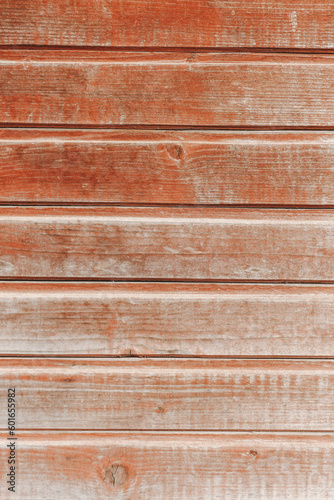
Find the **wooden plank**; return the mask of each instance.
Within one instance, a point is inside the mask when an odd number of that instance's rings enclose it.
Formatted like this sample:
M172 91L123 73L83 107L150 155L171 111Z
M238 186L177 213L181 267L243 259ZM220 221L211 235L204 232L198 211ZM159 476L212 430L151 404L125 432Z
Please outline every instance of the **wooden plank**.
M221 1L187 0L181 1L171 0L167 2L138 0L111 0L104 2L97 0L50 0L44 1L2 0L0 10L1 44L16 44L63 46L166 47L263 48L334 49L334 41L332 18L332 3L328 0L296 0L292 2L285 0L261 0L253 3L248 0Z
M325 206L334 206L334 133L278 132L274 133L220 132L101 131L21 130L0 130L0 202L82 203L202 204L217 205L222 204Z
M78 126L135 126L253 128L265 127L298 128L330 128L334 126L334 90L331 84L334 78L334 57L330 55L231 54L181 53L138 53L95 51L2 51L0 53L0 123L7 124Z
M334 361L310 361L186 359L148 359L134 358L112 359L32 359L2 358L0 364L1 412L5 416L7 407L7 389L16 388L17 428L22 430L59 429L104 430L200 430L313 431L333 431L334 383ZM6 426L4 419L2 425Z
M0 355L135 355L222 356L325 356L334 356L334 286L246 285L143 283L6 283L0 283Z
M59 498L97 500L104 498L147 500L153 498L158 500L197 499L233 500L250 498L283 500L289 498L323 500L333 499L334 465L334 440L332 434L233 434L107 433L60 433L36 434L20 432L17 451L18 463L16 473L16 496L23 500L47 500ZM15 494L6 490L7 459L8 451L3 445L0 452L1 460L1 499L11 499ZM1 441L5 444L7 435L1 434Z
M82 208L2 207L0 211L0 275L4 278L24 278L153 280L298 281L313 281L334 282L334 214L332 210L260 210L193 208L132 208L108 207Z

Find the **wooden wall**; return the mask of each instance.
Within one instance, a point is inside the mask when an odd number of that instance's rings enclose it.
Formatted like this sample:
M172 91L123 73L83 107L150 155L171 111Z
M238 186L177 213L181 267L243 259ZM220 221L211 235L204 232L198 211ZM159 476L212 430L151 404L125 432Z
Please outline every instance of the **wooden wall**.
M27 500L65 500L113 498L120 500L334 500L334 39L333 6L329 0L286 1L156 0L2 0L0 6L0 383L1 402L0 499L15 497L7 488L8 461L7 389L16 388L17 466L16 498Z

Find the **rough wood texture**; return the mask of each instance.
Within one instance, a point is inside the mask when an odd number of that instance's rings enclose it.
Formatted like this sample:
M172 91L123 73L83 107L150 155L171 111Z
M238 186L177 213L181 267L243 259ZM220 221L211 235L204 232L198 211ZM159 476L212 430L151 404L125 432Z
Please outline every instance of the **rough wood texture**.
M0 44L21 44L67 46L161 47L268 48L334 49L334 40L332 18L332 2L328 0L289 1L285 0L262 0L255 2L248 0L221 1L217 0L171 0L167 2L138 0L29 0L2 0L0 8Z
M334 55L295 54L299 51L334 51L332 4L328 1L246 0L149 0L2 0L0 12L0 204L70 204L73 208L10 207L0 209L0 279L0 322L0 428L4 445L0 453L1 498L13 498L6 488L9 469L7 388L16 389L17 493L22 500L94 499L145 500L283 500L334 500L334 360L296 359L268 359L275 356L334 357L334 211L320 208L334 208L334 134L334 112ZM128 208L79 207L82 203L124 205ZM218 205L255 205L261 209L223 208ZM179 283L175 281L227 281L231 284ZM281 285L232 283L239 282L287 282ZM295 51L294 55L275 54L275 49ZM146 281L170 281L175 283L142 283ZM236 359L245 355L262 359Z
M333 412L334 402L334 361L305 361L182 359L144 359L136 358L87 360L69 359L28 359L4 358L0 362L1 412L5 416L7 405L7 387L15 387L18 408L17 417L17 429L23 429L134 430L238 430L295 431L302 430L317 431L334 430ZM3 419L1 426L5 428Z
M332 500L334 496L333 490L334 474L334 440L332 434L223 434L177 434L163 433L159 435L148 433L59 433L37 434L21 432L19 438L19 477L16 494L6 491L7 453L4 445L0 452L0 467L2 483L2 499L20 498L20 500L56 500L61 497L70 500L99 500L104 497L120 500L150 500L201 499L232 500L247 499L266 500L270 499L281 500ZM7 436L3 434L0 439L4 442Z
M0 130L0 202L96 203L179 204L221 204L334 206L334 133L277 132L273 133L219 132L99 131L21 130Z
M219 356L334 356L334 286L219 285L122 283L103 284L85 283L0 283L0 354L5 355L124 355L134 354L147 355Z
M138 53L86 51L2 51L0 53L0 120L1 124L112 126L143 125L199 127L207 126L232 128L281 127L287 128L334 127L334 121L334 56L282 55L179 53Z
M12 207L0 209L0 275L4 278L114 279L183 280L294 281L334 281L334 212L330 210L259 210L191 208L75 208Z

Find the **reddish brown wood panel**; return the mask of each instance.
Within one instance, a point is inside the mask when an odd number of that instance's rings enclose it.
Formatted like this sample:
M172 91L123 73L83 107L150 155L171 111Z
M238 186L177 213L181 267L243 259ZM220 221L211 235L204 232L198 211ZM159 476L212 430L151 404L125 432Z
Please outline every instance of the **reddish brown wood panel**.
M334 89L331 83L334 78L334 57L329 55L226 54L184 53L142 53L83 51L2 51L0 55L0 123L5 124L96 126L148 126L254 128L259 127L308 128L334 127Z
M278 132L274 133L224 132L96 131L22 130L0 130L0 202L80 203L205 204L291 205L334 206L334 133Z
M63 208L20 207L6 208L0 209L0 275L4 278L114 279L133 280L226 280L249 281L317 281L332 282L334 278L334 214L332 210L261 210L190 208L135 208L131 207L87 208L77 207Z
M20 499L187 499L334 500L334 168L334 41L332 6L329 1L245 0L171 0L167 2L136 0L2 0L0 7L0 250L0 408L3 447L0 452L1 498L8 498L9 446L17 446L16 491ZM9 437L8 389L16 393L16 438Z
M333 409L334 405L334 361L227 360L205 359L145 359L135 358L87 360L67 359L31 359L3 358L0 363L1 411L5 416L7 407L7 387L16 387L17 415L17 429L23 429L142 430L219 430L297 431L301 430L316 431L334 431ZM5 429L6 425L4 419L0 425Z
M217 356L334 356L334 286L245 285L142 283L41 283L0 283L0 354L5 355L138 355Z
M262 500L308 499L321 500L333 500L334 462L334 442L332 434L228 434L183 433L179 434L162 433L158 435L150 433L43 433L37 434L21 432L18 441L19 464L16 497L25 500L37 499L46 500L58 498L96 500L107 498L138 500L162 499L169 500L194 498L198 499L233 500L251 498ZM3 446L0 451L1 461L0 468L2 484L6 484L7 464L7 450ZM2 488L2 499L12 499L15 495ZM1 438L3 443L7 436L2 434Z
M328 0L313 0L288 2L288 0L261 0L257 2L246 0L223 1L215 0L185 0L181 2L177 0L171 0L167 2L138 0L107 1L95 0L47 0L42 2L37 0L15 0L2 0L0 11L1 44L20 44L66 46L162 47L269 48L334 49L334 40L332 18L332 3Z

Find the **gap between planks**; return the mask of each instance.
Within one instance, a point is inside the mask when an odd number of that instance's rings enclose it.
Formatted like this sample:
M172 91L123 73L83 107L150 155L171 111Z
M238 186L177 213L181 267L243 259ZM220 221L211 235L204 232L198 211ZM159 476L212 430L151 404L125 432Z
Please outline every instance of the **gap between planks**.
M233 361L241 361L244 359L248 361L255 360L267 361L269 362L273 360L280 361L297 361L301 363L305 361L316 361L317 359L322 360L334 361L334 357L332 356L325 357L319 356L314 357L300 356L301 357L296 356L292 357L286 356L274 357L276 356L253 356L249 357L232 355L227 357L217 356L202 356L180 355L169 355L163 356L151 355L131 354L131 358L135 358L156 361L162 358L168 358L169 361L177 360L176 361L191 359L204 358ZM26 360L39 358L56 360L60 357L60 361L64 358L68 361L72 361L77 362L81 360L85 361L89 358L98 358L98 361L106 361L104 362L112 361L116 359L125 358L128 362L130 356L125 354L109 356L107 355L75 355L70 355L11 355L1 356L2 359L13 360L19 358L23 358ZM132 360L136 363L135 359ZM1 372L1 366L0 368L0 374Z
M177 125L155 124L150 125L144 124L109 124L98 124L90 125L86 123L67 124L43 123L44 124L21 122L23 123L13 122L0 122L0 129L18 129L41 130L45 129L62 130L66 131L85 130L91 131L92 130L104 131L119 130L164 131L204 131L231 132L235 131L246 132L273 132L277 131L282 132L305 132L309 133L314 132L334 132L334 126L287 126L227 126L211 125L213 126L203 125L194 126L188 125Z
M137 354L129 353L130 354L108 355L102 354L104 355L91 354L87 355L77 354L64 355L62 354L58 355L42 354L37 355L25 354L8 354L4 355L0 354L0 360L14 359L44 359L61 360L76 361L81 360L86 361L89 359L110 361L118 359L126 359L124 360L134 359L157 360L161 359L178 360L199 359L208 360L249 361L286 361L334 361L334 356L287 356L289 355L273 356L270 357L263 355L256 356L234 355L169 355Z
M253 430L231 430L233 431L225 430L221 431L211 430L208 431L204 430L195 430L195 435L214 435L218 436L223 435L246 435L250 434L255 435L265 435L278 434L283 435L304 434L308 436L328 435L334 436L334 431L310 431L306 430L296 431L291 430L277 431L273 431L267 430L263 431ZM82 430L70 429L56 430L51 428L49 429L41 429L38 433L39 436L46 435L73 434L73 430L79 434L88 435L93 431L89 430L85 429ZM171 430L173 431L165 430L154 431L145 429L140 431L142 434L151 435L177 435L180 431L184 435L193 435L194 431L189 430L179 431ZM100 434L101 435L128 434L134 431L128 430L104 431L106 430L97 429L92 432ZM36 435L36 431L22 428L19 433L23 432L22 436Z
M15 50L19 51L23 50L40 51L62 51L66 50L70 51L77 50L75 51L124 52L132 52L136 53L147 52L159 53L164 52L171 52L186 53L190 52L199 53L219 53L223 54L227 53L250 54L277 54L306 55L314 55L323 54L334 55L334 48L329 49L285 48L280 48L264 47L260 48L243 46L237 47L216 47L212 46L207 47L189 46L190 47L150 46L139 47L131 46L108 46L108 47L96 45L79 46L69 45L61 45L57 46L53 45L11 45L0 45L0 50Z
M131 429L114 429L110 430L100 429L80 429L76 428L71 429L65 428L54 429L54 428L33 429L21 428L17 429L17 435L20 437L39 434L39 436L45 434L71 434L74 432L80 434L85 434L96 433L101 436L105 435L124 434L139 433L149 435L154 435L158 436L165 435L204 435L214 435L218 436L223 435L229 436L234 435L249 435L247 434L258 435L304 435L309 436L330 435L334 437L334 431L320 430L268 430L236 430L232 429L216 430L210 430L202 429L199 431L195 429L177 430L173 429L155 430L139 429L135 428ZM0 432L1 434L6 432L7 428L0 428Z
M90 202L74 202L70 203L54 202L16 202L0 202L0 207L4 208L9 207L39 207L50 208L54 207L71 208L71 207L76 208L80 207L87 208L91 207L108 208L116 207L127 208L181 208L199 208L222 209L242 209L246 211L250 209L267 210L267 209L274 210L334 210L334 205L317 205L297 204L293 205L253 204L204 204L196 203L192 204L156 203L122 203Z
M55 278L48 276L41 278L33 278L30 276L25 276L9 278L1 276L1 281L10 282L21 282L42 283L46 282L65 283L71 283L75 282L86 283L155 283L168 283L187 284L196 283L201 284L220 283L224 285L230 284L233 285L235 284L274 285L334 285L334 280L301 280L297 281L291 280L269 280L257 279L244 280L230 279L226 280L218 279L198 279L190 280L174 278L170 280L161 278L155 279L133 278L91 278L87 277L81 278L77 277Z

